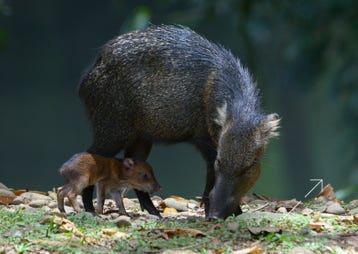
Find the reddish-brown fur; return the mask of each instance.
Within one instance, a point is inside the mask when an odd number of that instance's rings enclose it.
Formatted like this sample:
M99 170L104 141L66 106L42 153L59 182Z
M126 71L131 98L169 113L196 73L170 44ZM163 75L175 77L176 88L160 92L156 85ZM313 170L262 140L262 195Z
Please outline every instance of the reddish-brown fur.
M58 189L57 194L58 207L61 212L65 212L64 205L64 198L67 196L75 211L81 210L75 198L86 187L92 185L96 185L97 191L97 206L96 211L102 214L106 191L109 192L116 203L121 214L126 214L122 198L121 192L124 188L131 187L141 191L150 193L159 191L161 187L156 180L152 168L148 163L135 161L127 157L123 160L119 160L114 158L110 158L88 153L81 153L76 154L61 167L60 172L66 179L66 184Z

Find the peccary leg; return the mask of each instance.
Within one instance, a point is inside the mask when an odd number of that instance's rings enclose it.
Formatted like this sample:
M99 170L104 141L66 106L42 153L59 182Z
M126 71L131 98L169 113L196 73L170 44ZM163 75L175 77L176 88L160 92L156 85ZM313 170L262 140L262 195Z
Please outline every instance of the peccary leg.
M92 185L87 187L82 191L82 197L83 203L85 210L85 211L90 212L94 212L95 210L94 206L93 205L93 200L92 202L93 196L94 186Z
M204 203L205 207L205 215L207 215L209 210L210 205L209 202L209 195L215 183L215 174L214 167L212 162L207 162L206 175L206 183L204 191L202 198L202 203Z
M105 189L106 191L104 183L102 181L98 181L96 185L97 195L97 205L96 212L100 214L103 214L103 208L105 200L105 193L106 195Z
M134 159L144 161L146 160L150 152L152 145L152 143L146 140L142 139L137 139L136 142L125 151L125 157ZM155 215L159 217L161 217L160 213L159 212L155 207L150 198L149 194L138 190L135 190L137 196L142 210L147 210L150 214Z
M201 204L205 204L205 213L207 217L210 205L209 202L209 195L215 183L215 175L214 164L217 154L213 144L210 142L201 142L196 145L206 162L206 183L203 195Z

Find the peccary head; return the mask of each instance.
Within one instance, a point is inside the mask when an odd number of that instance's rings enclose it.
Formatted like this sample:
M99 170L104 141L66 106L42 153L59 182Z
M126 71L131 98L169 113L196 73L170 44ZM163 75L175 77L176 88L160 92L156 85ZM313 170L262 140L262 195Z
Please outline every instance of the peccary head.
M278 136L279 116L275 114L256 116L249 121L241 120L231 116L227 109L226 102L218 111L219 116L216 122L222 127L219 139L217 157L214 165L215 171L215 184L209 196L209 208L207 217L210 219L225 218L241 210L239 206L242 197L251 189L258 179L261 171L261 160L264 153L266 144L271 137Z
M161 187L157 181L155 177L154 172L152 168L148 163L139 161L135 161L130 158L126 158L122 161L125 169L124 172L124 177L129 184L134 188L138 190L146 192L151 193L157 192L161 190Z

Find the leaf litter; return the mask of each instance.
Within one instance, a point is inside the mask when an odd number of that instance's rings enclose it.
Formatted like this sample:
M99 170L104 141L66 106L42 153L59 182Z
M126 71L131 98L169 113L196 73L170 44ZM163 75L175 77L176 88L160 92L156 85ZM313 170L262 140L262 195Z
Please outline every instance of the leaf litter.
M347 253L358 253L358 215L349 213L358 207L358 201L353 201L346 205L336 199L332 186L328 185L316 197L309 201L304 203L295 199L285 200L275 200L259 195L245 198L242 207L244 214L215 222L205 220L203 209L200 205L200 201L190 200L176 196L168 197L187 206L186 211L178 211L157 197L156 203L164 218L160 220L140 210L137 199L125 199L130 206L128 211L131 216L131 224L125 228L119 228L113 222L116 216L116 212L111 212L115 207L112 200L106 203L106 214L98 216L86 215L59 215L55 209L44 211L44 217L40 223L46 227L46 234L42 233L43 239L36 237L31 237L31 232L41 231L38 226L30 224L26 226L26 220L22 220L18 225L24 225L18 229L9 230L10 226L5 223L1 225L0 229L2 234L1 241L5 241L7 246L15 248L17 243L11 239L22 239L21 242L29 243L30 248L35 252L53 248L57 251L67 253L70 249L82 251L92 247L92 251L105 250L132 252L145 252L180 253L185 250L191 253L199 253L207 250L211 253L285 253L294 248L301 248L314 251L324 249L334 253L343 250ZM8 211L15 213L20 210L26 213L28 208L20 205L11 205L11 198L0 199L0 217ZM337 215L326 212L329 201L345 207L345 214ZM29 190L15 190L14 195L19 196ZM54 196L49 193L32 191L41 195ZM42 209L28 210L34 213ZM0 218L6 222L7 216Z

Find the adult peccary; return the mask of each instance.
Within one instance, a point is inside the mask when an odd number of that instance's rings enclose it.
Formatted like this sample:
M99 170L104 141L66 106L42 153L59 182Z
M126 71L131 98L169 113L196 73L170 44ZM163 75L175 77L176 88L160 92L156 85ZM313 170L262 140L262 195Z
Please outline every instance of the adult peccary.
M113 156L124 149L125 156L141 160L146 160L154 142L174 143L181 142L191 142L201 153L207 164L206 184L203 196L206 218L224 218L233 214L241 213L240 200L256 182L260 173L260 162L269 138L278 135L277 131L279 119L277 114L265 115L262 111L258 90L248 71L232 53L222 47L212 43L189 29L181 26L173 26L161 25L135 31L117 37L105 44L99 53L93 65L84 76L79 88L79 93L85 105L93 130L93 144L87 151L105 156ZM149 194L136 190L142 208L153 214L160 216L150 199ZM86 211L93 210L92 197L93 188L86 188L82 194Z

